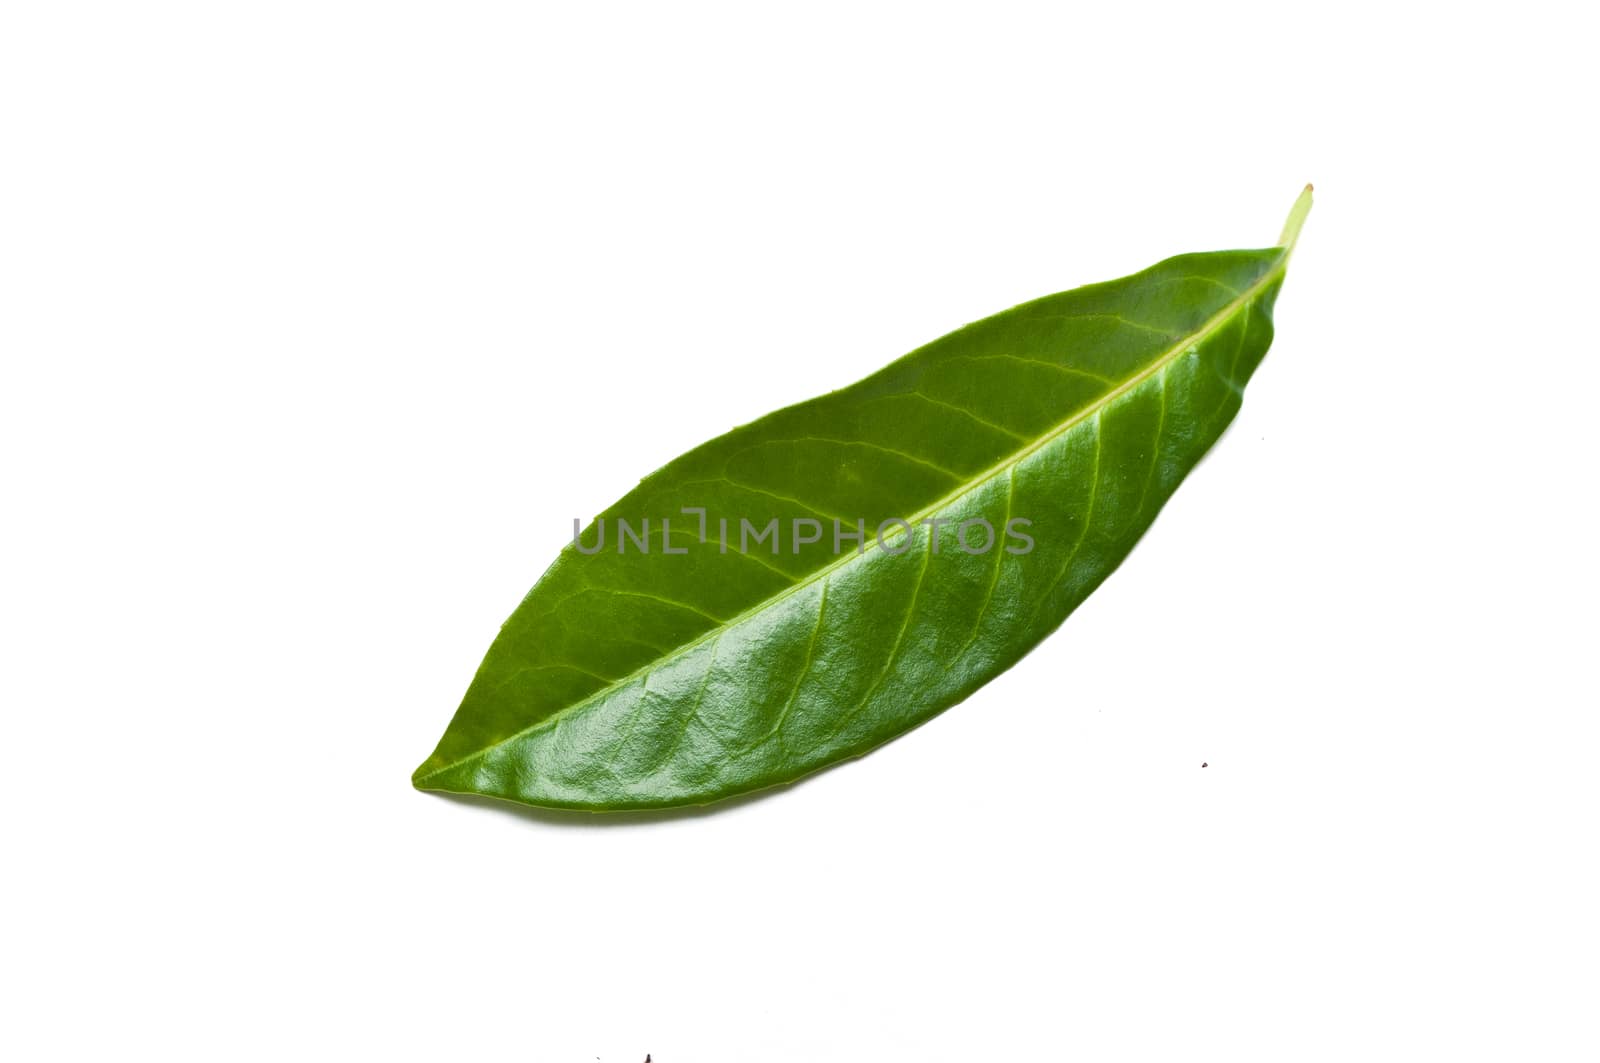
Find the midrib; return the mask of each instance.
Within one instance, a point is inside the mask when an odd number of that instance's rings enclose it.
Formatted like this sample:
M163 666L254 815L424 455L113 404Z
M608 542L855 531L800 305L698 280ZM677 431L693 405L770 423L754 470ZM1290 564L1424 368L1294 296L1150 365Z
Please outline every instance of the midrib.
M1147 366L1070 417L1046 431L1039 438L981 472L951 492L905 519L915 529L927 518L949 508L996 477L1011 470L1048 445L1105 410L1177 361L1181 356L1215 334L1285 271L1291 247L1282 248L1277 262L1204 323L1153 359ZM494 750L547 727L553 727L566 716L613 693L663 665L686 654L755 615L773 607L844 567L868 558L881 541L874 537L861 552L846 554L680 646L520 730L477 751L416 778L419 783L485 757Z

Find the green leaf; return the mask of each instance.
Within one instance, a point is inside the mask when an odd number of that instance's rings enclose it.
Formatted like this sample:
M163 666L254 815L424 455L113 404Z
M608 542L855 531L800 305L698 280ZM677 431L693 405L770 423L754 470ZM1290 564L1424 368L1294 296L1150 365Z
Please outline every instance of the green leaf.
M963 699L1038 644L1113 571L1240 407L1242 391L1272 341L1272 308L1311 198L1309 185L1296 204L1277 248L1182 255L1123 279L1045 297L960 329L845 389L768 415L684 454L642 481L567 547L505 624L437 748L413 776L418 788L486 795L539 806L609 810L697 804L780 784L870 750ZM759 532L777 518L777 535L740 550L741 519ZM834 538L862 528L866 544Z

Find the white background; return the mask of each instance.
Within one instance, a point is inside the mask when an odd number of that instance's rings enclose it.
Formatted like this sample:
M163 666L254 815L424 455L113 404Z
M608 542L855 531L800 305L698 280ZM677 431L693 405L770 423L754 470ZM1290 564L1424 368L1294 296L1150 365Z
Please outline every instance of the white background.
M560 1063L1023 1060L1594 1059L1600 1052L1597 830L1595 181L1593 40L1574 4L1228 4L1046 6L6 3L0 21L0 444L3 448L3 1055L17 1060L489 1059ZM413 792L408 775L432 748L497 626L585 516L679 451L768 410L850 382L923 341L1022 299L1129 272L1175 252L1270 244L1305 180L1319 193L1280 303L1279 335L1234 425L1120 572L1045 645L966 703L869 757L770 796L683 818L600 821L525 814Z

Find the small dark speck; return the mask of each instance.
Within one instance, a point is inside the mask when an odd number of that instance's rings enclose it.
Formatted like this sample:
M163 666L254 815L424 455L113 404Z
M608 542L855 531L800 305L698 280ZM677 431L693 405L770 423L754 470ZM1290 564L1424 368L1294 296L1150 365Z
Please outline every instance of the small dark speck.
M1202 764L1202 768L1204 768L1208 767L1208 762L1203 762ZM647 1063L649 1063L648 1058L646 1062Z

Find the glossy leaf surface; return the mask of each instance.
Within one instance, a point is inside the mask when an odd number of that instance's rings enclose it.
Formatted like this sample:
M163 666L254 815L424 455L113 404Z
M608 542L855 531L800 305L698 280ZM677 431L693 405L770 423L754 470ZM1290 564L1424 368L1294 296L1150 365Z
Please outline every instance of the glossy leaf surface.
M649 476L597 519L580 540L594 555L567 547L501 629L436 750L413 776L419 788L486 795L541 806L605 810L701 803L786 782L871 749L966 697L1036 645L1117 567L1178 485L1228 425L1273 336L1272 311L1294 241L1311 201L1306 189L1277 248L1181 255L1130 277L1048 296L965 327L906 356L849 388L776 412L694 449ZM982 517L995 532L988 550L964 549L956 528ZM760 531L775 517L780 535L740 550L741 518ZM846 535L865 525L864 548L835 537L835 519ZM648 521L649 536L618 537L618 517L636 532ZM966 548L984 543L983 525L971 523ZM718 519L729 520L728 550L719 547Z

